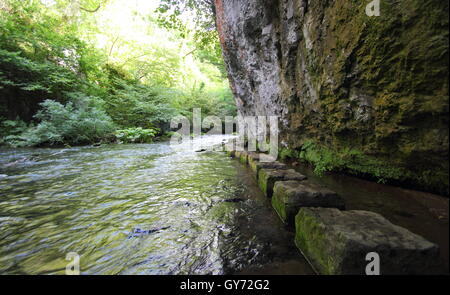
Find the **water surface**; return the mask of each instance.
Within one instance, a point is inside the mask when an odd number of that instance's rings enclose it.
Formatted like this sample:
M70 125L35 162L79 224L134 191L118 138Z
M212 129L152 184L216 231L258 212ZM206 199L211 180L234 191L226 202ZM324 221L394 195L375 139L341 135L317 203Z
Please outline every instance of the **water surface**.
M0 274L63 274L68 263L65 259L67 253L76 251L80 256L81 272L85 274L219 274L250 273L311 274L312 271L293 245L293 233L285 229L258 188L249 169L222 153L212 151L196 152L188 146L175 149L166 143L136 145L108 145L100 147L81 147L62 149L8 149L0 151ZM222 142L222 135L205 138L205 147Z

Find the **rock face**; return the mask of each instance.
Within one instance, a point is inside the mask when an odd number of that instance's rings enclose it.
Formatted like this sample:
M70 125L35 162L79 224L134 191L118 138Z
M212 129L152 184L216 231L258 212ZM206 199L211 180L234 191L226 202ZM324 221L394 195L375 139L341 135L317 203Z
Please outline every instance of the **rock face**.
M366 274L366 267L372 260L366 261L366 255L371 252L375 252L379 255L380 267L380 274L432 274L440 272L439 251L437 246L399 226L394 225L384 218L376 213L364 211L341 211L329 208L301 208L295 219L296 231L295 241L297 246L313 265L320 274Z
M217 25L230 82L240 114L245 115L275 115L280 117L280 141L284 147L300 152L305 143L315 143L319 153L330 153L339 159L338 167L359 175L368 175L382 179L411 184L448 195L448 1L436 0L381 0L380 16L368 17L364 8L372 1L323 0L215 0Z
M272 199L272 205L275 210L284 223L290 224L294 224L294 219L300 208L305 207L316 207L337 208L343 210L345 209L345 203L343 199L333 191L305 180L306 181L281 181L275 182Z

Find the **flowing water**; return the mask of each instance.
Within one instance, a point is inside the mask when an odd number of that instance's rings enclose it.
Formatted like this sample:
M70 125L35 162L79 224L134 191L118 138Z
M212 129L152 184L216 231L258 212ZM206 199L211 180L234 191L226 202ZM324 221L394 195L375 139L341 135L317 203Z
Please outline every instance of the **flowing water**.
M220 152L196 152L187 146L174 149L167 143L136 145L110 145L99 147L80 147L64 149L10 149L0 151L0 274L64 274L67 263L65 259L68 252L77 252L80 256L80 269L83 274L199 274L268 273L298 273L311 274L312 271L293 245L293 233L285 229L258 188L247 168ZM204 145L210 146L222 142L223 136L213 136L205 139Z
M211 151L197 152L189 146L174 147L167 143L136 145L108 145L100 147L81 147L61 149L0 149L0 274L64 274L67 263L65 259L68 252L77 252L80 256L80 266L82 274L314 274L293 243L294 233L283 226L272 209L269 200L262 195L249 169L223 153ZM327 186L342 195L349 209L360 209L378 212L394 223L405 227L439 245L448 271L448 199L437 196L374 183L346 176L332 174L318 178L307 167L296 167L313 181ZM203 145L209 147L221 143L225 136L204 137Z

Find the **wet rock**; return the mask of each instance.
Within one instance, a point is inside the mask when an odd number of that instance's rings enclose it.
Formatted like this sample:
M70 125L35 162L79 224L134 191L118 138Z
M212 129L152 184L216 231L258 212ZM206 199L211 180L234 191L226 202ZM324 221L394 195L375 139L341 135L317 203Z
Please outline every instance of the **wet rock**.
M256 172L255 169L256 171L256 165L259 161L259 154L255 153L251 153L251 154L248 159L248 164L253 171Z
M306 181L279 181L275 183L273 191L272 204L273 207L284 223L290 224L294 224L295 215L296 215L301 207L321 207L345 209L345 204L343 199L336 193L328 189L305 180Z
M233 150L226 150L226 154L230 157L234 158L235 156L235 151Z
M226 199L221 202L228 202L233 203L244 202L245 200L246 199L238 198L233 198L229 199Z
M272 169L287 170L288 168L284 163L276 162L278 161L270 162L261 162L253 160L249 160L249 165L252 170L255 173L256 177L257 178L258 178L259 170L263 168L266 169Z
M194 152L201 153L199 152L204 152L207 150L205 149L201 149Z
M258 184L260 188L264 193L268 197L272 197L274 184L278 181L289 180L299 180L297 181L305 180L307 177L299 173L292 169L287 170L271 169L264 169L259 169L258 176Z
M332 208L301 208L295 219L296 232L295 241L296 245L308 259L320 274L366 274L366 267L372 260L366 261L366 255L371 252L375 252L379 255L380 267L380 274L432 274L440 271L439 252L438 246L411 232L406 229L391 223L379 214L366 211L342 211Z
M170 228L170 226L166 226L168 227L154 228L156 229L143 230L139 228L135 228L132 233L128 238L136 237L140 237L146 235L152 234L160 231L165 230Z
M247 164L248 162L248 152L244 151L236 151L235 153L235 157L239 159L239 161L243 164Z
M248 164L250 164L252 162L259 161L260 156L261 154L254 152L248 152Z

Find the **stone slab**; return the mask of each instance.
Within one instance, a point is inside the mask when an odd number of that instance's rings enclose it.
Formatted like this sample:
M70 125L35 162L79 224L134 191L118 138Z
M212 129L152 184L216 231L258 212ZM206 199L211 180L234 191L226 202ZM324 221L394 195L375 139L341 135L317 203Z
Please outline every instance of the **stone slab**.
M301 207L320 207L337 208L343 210L345 209L345 202L338 194L324 187L311 182L307 180L301 181L281 181L275 182L273 191L272 202L273 207L285 224L294 225L295 216Z
M289 180L305 180L307 177L299 173L292 169L283 170L281 169L272 169L260 168L258 174L258 184L260 188L267 197L272 197L274 184L278 181Z
M247 164L248 162L248 152L246 151L236 151L235 153L235 157L243 164Z
M283 163L281 163L277 161L269 162L261 162L249 159L249 165L251 169L255 174L256 178L258 178L258 174L260 169L264 168L265 169L271 169L286 170L289 168Z
M295 241L296 245L319 273L324 274L366 274L366 268L373 258L366 260L367 253L375 252L379 255L380 274L434 274L440 271L441 266L438 246L404 228L393 224L377 213L356 210L352 211L342 211L332 208L301 208L295 219L296 232ZM374 270L370 264L368 270Z

